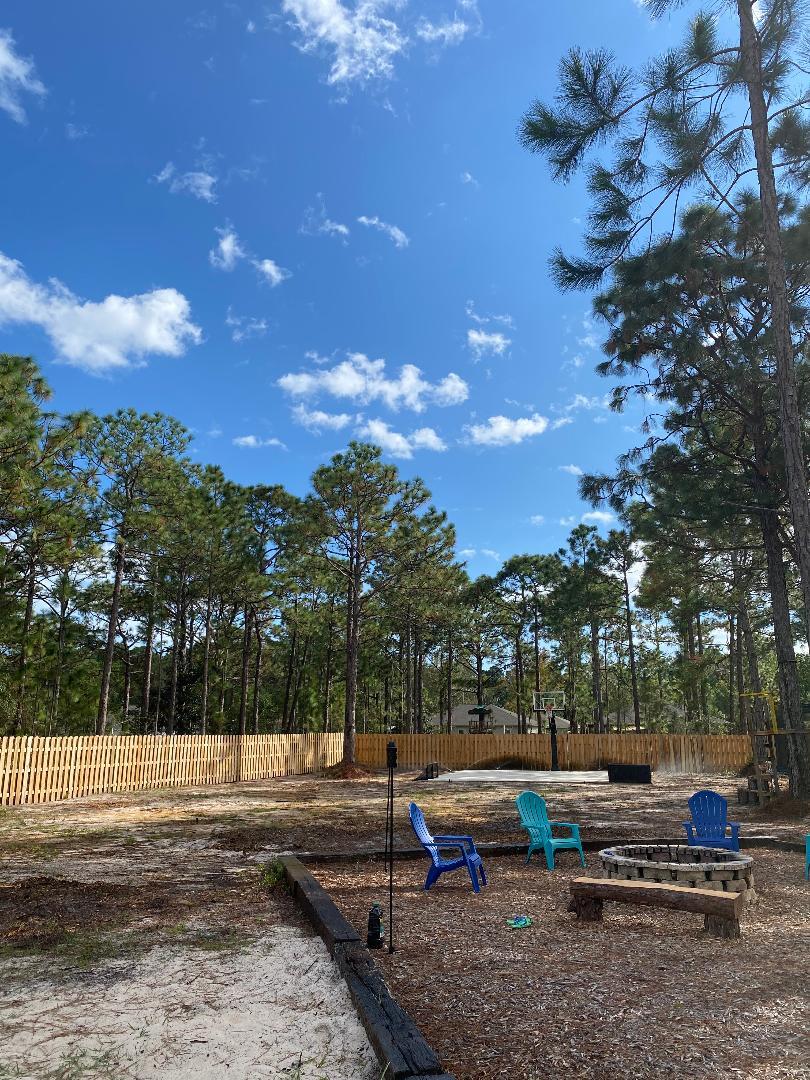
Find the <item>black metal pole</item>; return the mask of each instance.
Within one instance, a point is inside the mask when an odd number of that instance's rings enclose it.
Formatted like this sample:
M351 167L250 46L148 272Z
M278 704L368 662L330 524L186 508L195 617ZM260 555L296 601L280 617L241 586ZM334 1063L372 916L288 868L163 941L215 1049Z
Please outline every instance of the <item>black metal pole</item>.
M394 771L397 767L397 745L392 739L387 746L388 783L387 798L386 843L386 851L388 860L389 882L389 932L388 936L389 944L389 954L394 952L393 897L394 801Z

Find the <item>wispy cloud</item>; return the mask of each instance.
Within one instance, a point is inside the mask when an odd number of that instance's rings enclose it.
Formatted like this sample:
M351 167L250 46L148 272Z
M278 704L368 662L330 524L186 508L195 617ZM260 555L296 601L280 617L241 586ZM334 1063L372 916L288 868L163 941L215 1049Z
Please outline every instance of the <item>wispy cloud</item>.
M184 353L188 345L198 343L202 338L201 330L191 320L190 303L183 294L172 288L154 289L149 292L128 297L111 294L99 302L85 300L75 295L63 284L53 279L46 285L37 284L30 279L19 262L0 252L0 325L25 324L39 326L50 338L61 360L96 374L105 373L113 369L139 366L147 354L177 356Z
M468 346L476 362L487 356L502 356L511 344L511 339L499 331L487 331L475 327L467 329L467 340Z
M80 125L69 122L65 124L65 134L68 139L72 141L82 140L90 135L90 129L85 125Z
M24 124L28 121L22 100L25 95L40 99L46 95L46 88L37 76L33 59L21 56L16 50L14 38L9 30L0 29L0 108L17 123Z
M237 343L253 338L264 336L269 328L266 319L235 315L229 307L224 323L232 330L232 340Z
M378 217L359 216L356 221L364 226L374 228L383 233L394 243L397 248L403 248L409 245L409 239L402 229L395 225L390 224L383 221Z
M546 520L544 515L537 514L530 517L530 523L535 526L540 526L544 525Z
M480 186L478 180L469 171L465 170L460 175L461 184L471 185L477 188Z
M344 224L333 220L328 217L323 193L318 192L315 197L316 205L307 207L304 213L304 217L299 230L303 235L324 235L340 237L345 243L350 234L349 228Z
M384 17L381 13L393 6L389 0L359 0L353 9L336 0L282 0L282 11L291 18L299 35L298 46L302 52L331 55L331 66L326 80L329 85L345 88L353 83L363 84L375 80L387 80L393 75L395 58L406 48L407 36L393 19Z
M169 191L174 194L185 193L206 202L213 203L217 201L216 186L219 178L211 172L205 169L201 169L184 172L178 172L173 162L169 161L153 178L156 183L167 185Z
M578 466L574 464L567 464L558 466L559 471L562 471L577 477L584 475L582 469Z
M469 387L465 381L452 372L434 384L425 379L420 369L412 364L404 364L395 378L386 376L386 360L380 359L372 360L362 353L350 353L346 359L328 368L322 366L315 370L284 374L276 384L293 398L311 398L323 394L364 404L380 401L393 410L404 407L420 413L429 404L448 406L459 404L466 400L469 394Z
M267 258L259 260L254 260L253 264L256 269L265 282L272 287L276 287L292 276L291 271L279 266L274 260Z
M238 261L246 257L246 252L242 247L237 233L229 224L224 227L215 229L219 239L216 247L209 251L209 261L214 268L229 272L233 271Z
M287 450L286 445L280 440L274 437L262 438L253 434L235 437L232 441L233 445L241 448L254 449L270 447L274 447Z
M529 438L542 434L549 426L549 419L534 412L531 416L513 419L501 415L489 417L485 423L469 425L465 428L472 443L483 446L502 446L518 444Z

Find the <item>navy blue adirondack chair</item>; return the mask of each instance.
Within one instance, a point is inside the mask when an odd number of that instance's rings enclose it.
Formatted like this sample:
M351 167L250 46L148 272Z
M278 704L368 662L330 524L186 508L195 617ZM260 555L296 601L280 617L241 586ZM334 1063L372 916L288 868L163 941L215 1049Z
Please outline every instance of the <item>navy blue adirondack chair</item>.
M409 817L416 836L432 862L423 888L427 890L434 884L441 874L464 867L468 870L474 892L479 893L478 872L480 872L481 884L487 885L486 876L481 858L477 851L472 837L453 835L432 836L426 825L423 813L413 801L409 806ZM440 853L441 849L458 849L461 853L458 857L443 858Z
M722 848L739 851L739 837L740 823L727 822L727 800L717 793L710 790L701 790L692 795L688 800L692 821L683 822L689 845ZM729 827L732 834L727 835Z

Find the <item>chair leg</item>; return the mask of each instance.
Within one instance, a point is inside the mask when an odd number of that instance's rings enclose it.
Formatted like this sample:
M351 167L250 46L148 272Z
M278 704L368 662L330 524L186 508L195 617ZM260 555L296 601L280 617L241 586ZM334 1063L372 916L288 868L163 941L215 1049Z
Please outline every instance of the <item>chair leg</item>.
M553 847L547 846L545 849L545 856L548 870L551 871L555 869L555 853Z
M474 892L479 894L480 888L476 868L468 860L466 864Z
M440 875L440 872L436 866L432 865L431 866L428 872L424 887L425 891L429 890L432 885L433 885Z
M487 879L484 868L483 863L480 863L479 866L482 884L486 886L487 884Z
M582 867L585 868L586 864L582 847L579 844L579 854Z

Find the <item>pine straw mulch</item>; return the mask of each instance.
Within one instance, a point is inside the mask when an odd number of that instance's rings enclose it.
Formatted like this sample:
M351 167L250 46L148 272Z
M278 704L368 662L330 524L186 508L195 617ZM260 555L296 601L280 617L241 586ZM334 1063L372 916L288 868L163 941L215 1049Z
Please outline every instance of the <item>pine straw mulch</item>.
M722 941L703 934L701 915L606 903L603 923L580 924L567 911L569 880L583 872L567 852L558 857L562 864L552 875L536 863L527 868L520 857L485 860L490 885L475 897L463 872L445 876L428 894L422 890L426 863L411 860L396 865L395 953L376 953L390 987L458 1080L535 1080L552 1076L602 1079L684 1077L696 1080L724 1075L769 1080L810 1077L810 1009L808 1002L810 939L810 887L802 881L803 856L763 849L754 852L758 903L745 911L740 941ZM383 865L360 862L347 865L323 864L312 869L350 920L363 933L370 903L385 896ZM530 914L535 922L528 930L509 930L504 920L516 914ZM598 873L593 854L589 856L589 872Z

